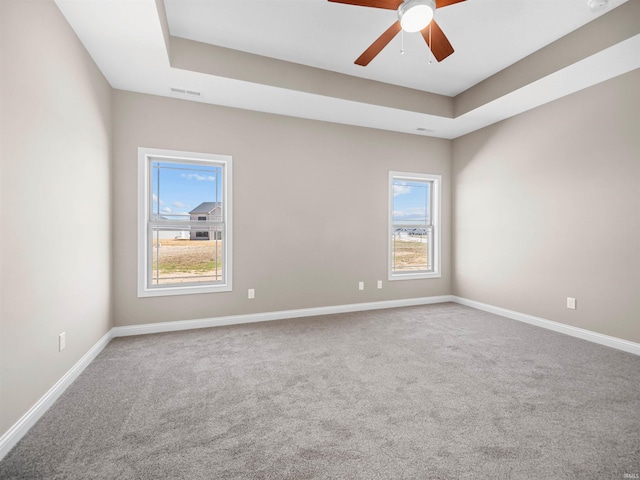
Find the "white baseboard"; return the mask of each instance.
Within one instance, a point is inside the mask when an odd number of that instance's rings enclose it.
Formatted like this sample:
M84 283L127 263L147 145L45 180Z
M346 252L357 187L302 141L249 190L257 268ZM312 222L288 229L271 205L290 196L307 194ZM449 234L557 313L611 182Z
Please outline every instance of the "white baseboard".
M460 297L453 296L451 301L463 305L533 325L565 334L585 340L637 355L640 355L640 344L614 337L598 333L588 330L560 323L534 316L471 300Z
M441 303L454 301L454 297L450 295L425 297L341 305L299 309L281 311L239 315L191 320L177 321L114 327L112 331L114 337L126 336L194 329L278 320L361 311Z
M59 380L0 438L0 461L6 455L53 404L61 395L104 348L113 337L112 330L110 330Z

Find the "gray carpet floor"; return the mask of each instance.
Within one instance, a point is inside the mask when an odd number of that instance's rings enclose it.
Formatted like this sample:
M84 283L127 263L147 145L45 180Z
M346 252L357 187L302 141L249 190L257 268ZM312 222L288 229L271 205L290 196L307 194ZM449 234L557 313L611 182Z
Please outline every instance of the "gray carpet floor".
M636 478L640 471L640 357L455 304L440 304L114 339L0 464L0 479L606 479Z

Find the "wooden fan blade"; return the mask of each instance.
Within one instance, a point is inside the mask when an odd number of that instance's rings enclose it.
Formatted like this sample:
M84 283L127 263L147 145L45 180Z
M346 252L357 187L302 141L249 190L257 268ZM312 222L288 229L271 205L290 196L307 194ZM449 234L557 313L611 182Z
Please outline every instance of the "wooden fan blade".
M348 4L358 6L397 10L399 6L402 2L402 0L328 0L328 1L336 3Z
M430 24L421 31L423 37L437 61L439 62L446 58L455 51L449 41L435 20L432 20ZM429 35L429 29L431 29L431 33ZM431 43L429 39L431 35Z
M397 21L376 40L370 46L354 63L358 65L365 66L369 64L373 58L378 55L383 48L400 32L401 28L400 22Z
M436 0L436 8L441 8L458 3L465 1L466 0ZM329 0L332 1L334 0Z

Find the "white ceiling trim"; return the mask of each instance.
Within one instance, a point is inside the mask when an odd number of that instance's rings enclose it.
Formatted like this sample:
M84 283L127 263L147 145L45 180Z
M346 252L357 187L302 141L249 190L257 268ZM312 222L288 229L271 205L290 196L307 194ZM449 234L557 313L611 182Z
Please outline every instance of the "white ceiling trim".
M640 34L626 40L527 85L454 119L452 123L447 130L448 138L455 138L558 99L628 72L640 67Z

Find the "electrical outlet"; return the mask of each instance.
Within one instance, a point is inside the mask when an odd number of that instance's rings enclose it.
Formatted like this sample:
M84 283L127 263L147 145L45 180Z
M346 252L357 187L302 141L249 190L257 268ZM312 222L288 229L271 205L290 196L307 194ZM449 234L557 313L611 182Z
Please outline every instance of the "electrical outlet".
M566 304L568 309L576 309L576 299L571 297L567 297L567 304Z
M360 281L362 282L359 282L358 287L358 289L362 291L363 289L364 291L364 282Z
M255 297L255 290L253 289L248 289L248 299L254 299Z
M66 332L61 332L63 333L59 334L59 352L62 352L66 347Z
M377 283L377 287L378 289L382 289L382 280L378 280Z

